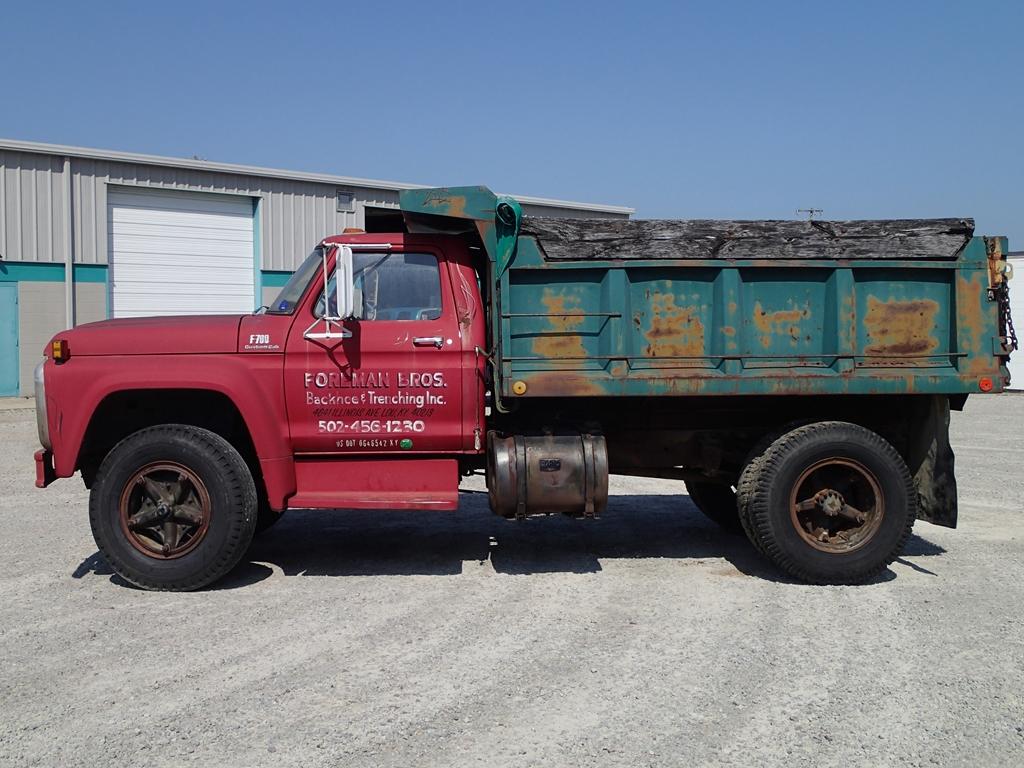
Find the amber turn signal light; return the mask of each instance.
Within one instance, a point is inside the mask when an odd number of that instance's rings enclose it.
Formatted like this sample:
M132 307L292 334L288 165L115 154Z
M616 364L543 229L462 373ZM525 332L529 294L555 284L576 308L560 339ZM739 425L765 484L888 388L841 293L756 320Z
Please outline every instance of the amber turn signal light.
M55 361L60 362L67 360L70 356L68 342L64 339L61 339L52 341L52 356Z

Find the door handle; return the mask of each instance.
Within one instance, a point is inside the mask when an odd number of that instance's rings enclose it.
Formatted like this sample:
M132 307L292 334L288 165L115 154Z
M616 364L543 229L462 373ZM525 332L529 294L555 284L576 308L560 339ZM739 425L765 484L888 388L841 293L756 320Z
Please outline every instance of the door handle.
M413 337L413 344L416 346L433 346L439 349L443 346L443 338L439 336L434 336L432 337Z

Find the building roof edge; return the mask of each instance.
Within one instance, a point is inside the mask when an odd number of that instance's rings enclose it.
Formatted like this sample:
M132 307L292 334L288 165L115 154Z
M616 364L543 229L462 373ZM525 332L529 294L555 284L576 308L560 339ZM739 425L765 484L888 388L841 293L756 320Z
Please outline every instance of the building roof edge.
M420 184L279 169L211 161L199 159L181 158L63 145L0 138L0 150L4 150L71 157L75 157L197 170L211 172L305 181L342 186L395 190L428 188L432 186ZM624 206L586 203L539 197L511 194L521 203L578 210L629 215L636 213L634 208Z

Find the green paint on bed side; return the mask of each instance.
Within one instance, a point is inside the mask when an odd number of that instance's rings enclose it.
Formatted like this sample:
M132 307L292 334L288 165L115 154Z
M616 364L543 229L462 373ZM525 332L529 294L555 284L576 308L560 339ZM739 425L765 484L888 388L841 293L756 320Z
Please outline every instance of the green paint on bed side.
M998 334L998 306L987 298L988 268L984 239L973 237L955 259L809 259L798 262L773 258L680 260L547 261L535 237L518 237L518 217L498 208L505 202L482 186L402 191L400 199L407 221L437 231L476 235L488 257L486 282L490 284L490 333L499 409L515 398L511 383L520 380L528 384L523 397L874 394L960 394L980 391L979 378L992 378L994 392L1002 390L1006 366L992 350Z

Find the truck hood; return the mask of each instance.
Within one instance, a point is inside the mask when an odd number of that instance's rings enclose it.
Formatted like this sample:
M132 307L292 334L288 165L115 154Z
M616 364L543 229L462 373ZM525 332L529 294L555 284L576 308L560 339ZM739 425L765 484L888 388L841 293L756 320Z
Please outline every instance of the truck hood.
M238 329L243 315L209 315L205 316L173 316L107 320L83 325L61 333L54 338L67 339L71 356L94 355L179 354L202 354L233 353L237 351Z

